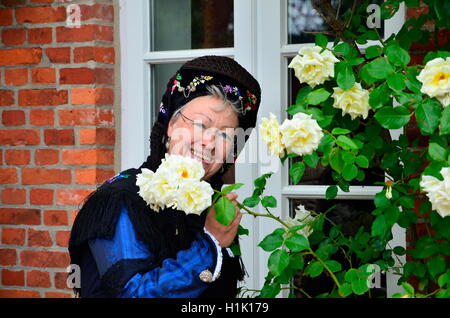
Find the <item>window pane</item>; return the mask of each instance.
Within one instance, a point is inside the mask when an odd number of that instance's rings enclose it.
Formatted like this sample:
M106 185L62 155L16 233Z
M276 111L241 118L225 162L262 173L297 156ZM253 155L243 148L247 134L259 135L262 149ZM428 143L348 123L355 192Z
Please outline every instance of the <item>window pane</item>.
M312 0L288 0L288 4L287 13L288 17L287 22L288 35L287 44L314 43L314 39L315 35L308 32L322 32L331 30L331 28L326 24L321 16L312 6ZM352 0L331 0L332 5L336 11L342 13L351 8L354 1ZM378 31L382 34L384 34L384 22L380 20L381 27ZM371 3L381 3L383 0L372 0ZM361 24L365 23L365 17L362 17ZM333 41L333 38L329 37L330 41ZM367 12L367 17L370 15Z
M319 162L317 166L314 170L308 166L306 166L304 174L298 185L324 185L337 184L333 180L330 166L324 167ZM374 182L384 182L384 172L380 169L371 168L373 169L364 169L365 179L360 182L355 179L350 182L350 185L374 185ZM296 93L303 87L308 85L305 84L301 84L296 77L293 69L289 68L288 71L288 105L294 105L296 102ZM297 157L293 159L289 159L289 166L299 160ZM288 65L292 59L288 58ZM290 178L289 182L292 186L292 181ZM386 136L384 137L388 138L390 137Z
M290 201L291 208L290 213L292 218L295 214L294 210L301 204L308 210L317 213L323 213L335 205L335 209L327 213L327 217L336 224L342 226L342 231L345 236L355 236L361 226L364 231L370 233L370 225L374 217L371 213L375 208L372 200L336 200L314 199L295 199ZM323 274L315 278L303 275L301 271L294 276L293 284L297 287L302 289L310 295L315 296L331 290L333 283L331 279ZM386 278L384 274L377 273L372 282L371 297L386 297ZM341 249L330 258L341 263L344 270L348 270L350 266L349 260L345 256ZM357 268L364 263L369 263L376 259L367 259L363 262L354 256L350 258L353 268ZM324 223L323 232L327 235L332 225L326 221ZM300 298L305 297L302 293L296 290L294 290L295 295ZM313 258L305 258L305 263L309 262ZM320 243L311 247L315 250Z
M151 13L152 21L151 33L152 35L152 51L159 51L188 49L234 47L233 34L234 25L233 12L233 0L153 0Z

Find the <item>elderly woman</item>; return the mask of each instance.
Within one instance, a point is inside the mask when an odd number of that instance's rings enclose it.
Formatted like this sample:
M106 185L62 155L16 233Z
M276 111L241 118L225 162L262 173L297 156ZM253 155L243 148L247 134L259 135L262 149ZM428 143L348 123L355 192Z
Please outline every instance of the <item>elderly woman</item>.
M240 127L242 132L255 126L260 97L259 83L243 68L231 58L212 56L204 56L185 63L169 81L161 104L158 118L152 130L150 139L151 151L149 156L139 169L128 169L107 181L89 196L77 216L72 229L69 245L71 263L79 265L81 270L81 286L76 291L80 297L235 297L237 292L237 282L243 279L244 271L240 257L234 255L228 247L237 240L236 235L241 216L238 207L235 218L228 227L216 222L214 206L209 213L204 212L199 216L168 208L158 212L153 211L138 194L135 177L144 168L156 171L166 153L191 157L201 162L205 171L204 180L210 183L213 189L219 190L223 186L222 176L232 164L239 150L235 142L235 130ZM235 203L236 194L230 193L227 197Z

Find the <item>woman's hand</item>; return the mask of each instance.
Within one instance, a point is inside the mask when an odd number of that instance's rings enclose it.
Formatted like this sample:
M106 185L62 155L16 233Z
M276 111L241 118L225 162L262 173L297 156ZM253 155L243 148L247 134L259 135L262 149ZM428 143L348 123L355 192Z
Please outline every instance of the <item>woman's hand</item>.
M237 233L238 227L242 217L242 214L237 206L236 198L239 196L235 193L230 193L225 196L235 205L236 213L235 217L230 224L231 225L226 226L220 223L216 219L216 210L212 206L206 218L205 225L206 230L216 238L219 243L220 247L229 247L233 241Z

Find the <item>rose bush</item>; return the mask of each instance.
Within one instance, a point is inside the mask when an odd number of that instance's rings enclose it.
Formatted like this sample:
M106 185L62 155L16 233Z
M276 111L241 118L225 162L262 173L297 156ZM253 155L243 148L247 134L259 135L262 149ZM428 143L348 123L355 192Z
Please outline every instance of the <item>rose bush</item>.
M256 292L259 297L275 297L284 289L290 289L292 298L300 293L304 297L338 297L373 296L369 280L377 269L397 273L405 292L387 297L450 297L450 217L449 213L450 169L449 141L450 137L450 95L449 44L438 48L437 35L440 29L448 29L450 22L450 12L447 1L423 0L430 7L423 15L408 19L399 32L384 40L375 29L368 29L363 20L367 18L367 1L348 9L341 16L332 11L331 2L313 0L313 5L330 24L335 38L331 44L325 34L317 34L314 48L302 48L289 65L301 83L308 84L299 90L295 104L287 108L288 118L280 125L274 115L262 121L260 129L270 152L286 163L289 158L295 158L296 162L290 165L289 174L294 184L302 179L306 165L315 168L319 164L330 168L333 183L326 190L326 199L335 199L339 189L347 193L352 182L365 180L370 170L377 169L386 181L374 183L383 186L383 190L374 196L375 210L366 212L371 215L369 229L362 227L355 233L346 233L341 226L326 216L333 207L326 211L308 211L298 208L296 217L282 220L270 210L278 205L276 199L264 193L270 173L255 179L253 195L240 202L241 209L256 217L265 217L279 222L281 226L262 240L259 246L269 253L268 272L264 285ZM412 240L407 250L400 246L390 246L393 225L397 225L412 233L420 223L425 226L427 232ZM293 280L298 276L310 279L323 277L332 282L327 291L316 295L311 295ZM436 49L425 56L422 64L412 64L409 51L413 42L427 43L434 36ZM403 1L407 7L419 7L419 0L386 0L381 6L381 19L387 19L393 16ZM214 203L219 205L218 214L234 213L232 203L223 196L242 185L236 184L225 188L215 196ZM389 138L390 129L404 129L396 141ZM422 26L431 20L435 27L434 33ZM406 254L406 262L396 264L395 259ZM251 211L260 204L264 213ZM408 135L412 128L416 135ZM329 4L325 9L320 7Z

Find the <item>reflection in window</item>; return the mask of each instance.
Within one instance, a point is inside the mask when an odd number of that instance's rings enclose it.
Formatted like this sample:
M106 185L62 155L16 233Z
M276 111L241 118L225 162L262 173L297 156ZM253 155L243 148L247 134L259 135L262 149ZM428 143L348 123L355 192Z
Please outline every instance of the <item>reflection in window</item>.
M308 211L312 211L316 213L323 213L330 210L325 216L337 225L341 225L341 230L344 235L348 237L363 237L362 232L370 233L370 227L374 217L371 213L375 208L373 201L369 200L336 200L314 199L292 199L290 202L290 216L294 218L295 210L299 205L303 205ZM293 284L302 289L312 296L316 296L331 290L333 283L331 278L323 274L314 278L304 275L303 276L301 271L294 277ZM386 296L386 279L385 275L376 274L374 278L371 293L372 297ZM343 270L348 270L350 266L349 260L344 256L343 251L339 250L330 258L341 263ZM367 257L363 262L354 255L349 256L353 268L357 268L364 263L369 263L373 260L370 257L374 251L366 252ZM316 250L325 240L318 238L312 238L310 235L310 241L319 241L311 247ZM325 220L323 230L324 234L328 235L330 230L333 225L329 222ZM295 295L300 298L305 297L302 293L295 290ZM313 259L305 257L305 265Z
M151 8L152 26L151 25L152 43L152 51L179 50L190 49L234 47L233 35L234 33L233 0L153 0Z

